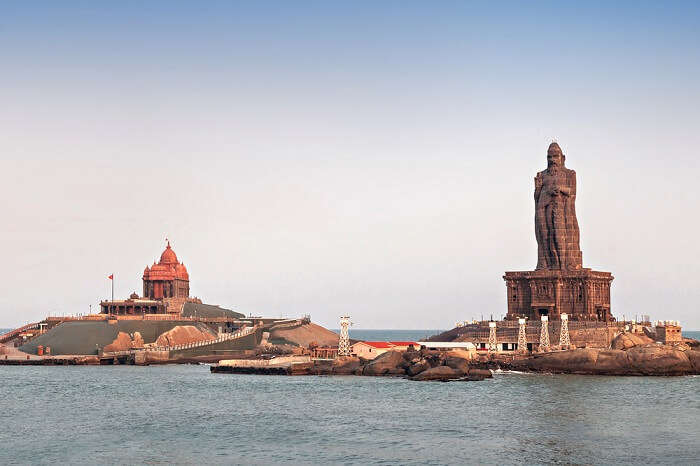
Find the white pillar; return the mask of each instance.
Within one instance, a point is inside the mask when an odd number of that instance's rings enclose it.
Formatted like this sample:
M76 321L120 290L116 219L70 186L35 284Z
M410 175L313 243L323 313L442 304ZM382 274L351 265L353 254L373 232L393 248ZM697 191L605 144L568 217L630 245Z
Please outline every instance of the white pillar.
M350 322L350 317L346 315L347 316L341 316L340 321L340 332L338 352L338 356L350 356L349 330Z
M521 318L517 321L519 322L518 343L518 352L527 352L527 348L526 325L526 319Z
M550 344L548 330L548 316L541 316L541 325L540 344L539 349L544 351L549 350Z
M561 324L560 341L559 346L563 349L569 349L570 345L570 338L568 328L568 315L564 312L561 316Z
M497 350L496 326L496 322L489 322L489 329L488 352L491 353L495 353Z

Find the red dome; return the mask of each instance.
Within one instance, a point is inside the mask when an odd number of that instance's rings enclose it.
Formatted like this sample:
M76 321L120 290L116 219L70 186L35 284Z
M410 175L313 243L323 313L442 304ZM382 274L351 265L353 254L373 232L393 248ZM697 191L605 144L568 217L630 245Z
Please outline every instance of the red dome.
M184 264L177 264L175 267L176 274L176 278L180 279L189 280L189 278L187 270Z
M158 263L153 262L153 265L144 269L143 281L144 297L151 299L187 298L189 295L189 276L185 265L179 262L177 256L171 247L168 240L166 248L162 253Z
M175 269L173 265L167 264L157 264L152 266L148 275L149 280L173 280L175 277Z
M171 248L169 241L167 246L160 258L159 264L177 264L178 260L175 252Z

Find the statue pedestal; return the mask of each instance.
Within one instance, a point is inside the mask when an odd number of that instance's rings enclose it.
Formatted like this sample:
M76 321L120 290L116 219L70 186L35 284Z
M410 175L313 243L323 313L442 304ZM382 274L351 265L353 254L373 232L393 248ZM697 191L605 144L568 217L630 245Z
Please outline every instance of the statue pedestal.
M556 270L546 269L518 272L505 272L504 278L507 288L508 311L505 320L515 320L522 318L539 321L545 314L551 320L559 320L562 313L568 314L570 320L579 321L614 321L610 309L610 286L614 277L609 273L584 268L573 270Z

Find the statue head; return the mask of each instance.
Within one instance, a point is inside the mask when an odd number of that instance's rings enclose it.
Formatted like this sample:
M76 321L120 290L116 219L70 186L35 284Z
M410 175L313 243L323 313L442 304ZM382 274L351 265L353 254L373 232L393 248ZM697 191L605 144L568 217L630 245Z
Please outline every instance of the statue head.
M552 142L548 148L547 155L548 167L560 167L564 166L565 157L560 147L556 142Z

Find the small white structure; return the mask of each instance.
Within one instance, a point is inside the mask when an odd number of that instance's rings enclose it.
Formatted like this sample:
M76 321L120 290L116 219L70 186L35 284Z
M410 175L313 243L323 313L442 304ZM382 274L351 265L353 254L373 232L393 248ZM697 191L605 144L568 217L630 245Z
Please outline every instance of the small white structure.
M519 322L518 343L518 351L524 354L528 350L527 346L526 327L526 318L520 318L518 322Z
M493 322L489 322L489 331L488 348L488 352L493 353L497 352L497 347L496 326L496 322L491 321Z
M561 349L568 349L570 346L570 338L568 328L568 315L564 312L561 316L561 321L560 344Z
M548 316L541 316L541 325L540 344L539 346L540 350L549 350L550 345L548 329Z
M394 345L389 342L375 341L361 341L352 345L352 354L365 359L373 359L382 354L388 351L395 350Z
M338 351L338 356L350 356L350 344L349 335L350 317L346 315L340 317L340 333Z

